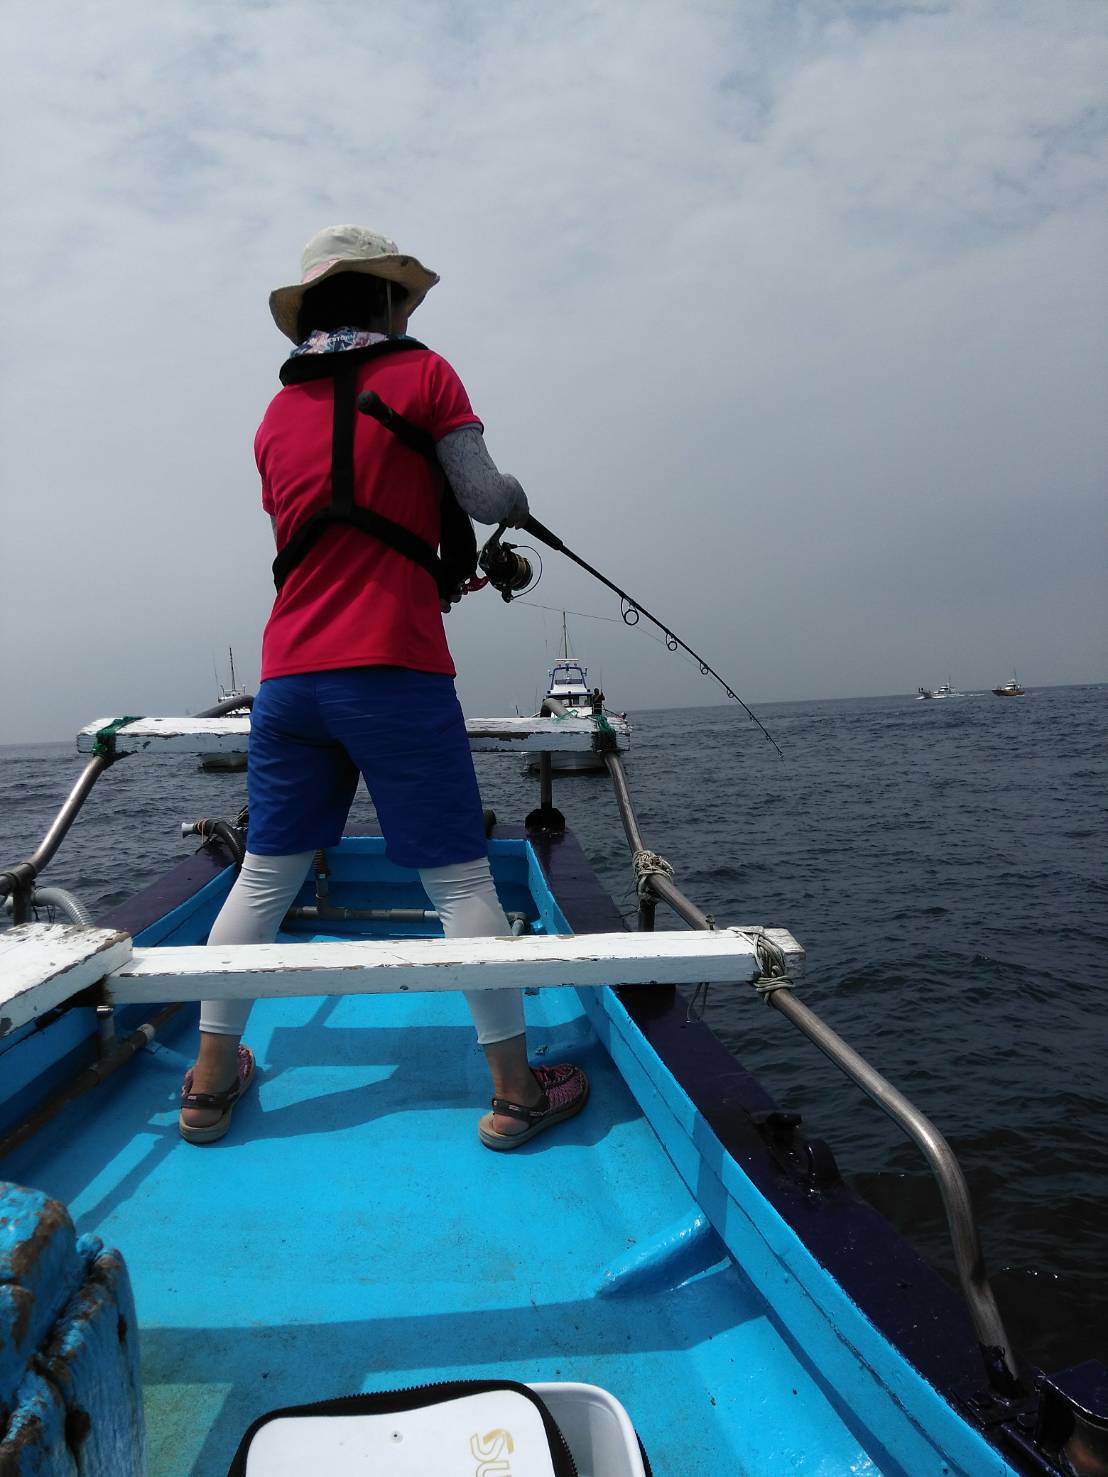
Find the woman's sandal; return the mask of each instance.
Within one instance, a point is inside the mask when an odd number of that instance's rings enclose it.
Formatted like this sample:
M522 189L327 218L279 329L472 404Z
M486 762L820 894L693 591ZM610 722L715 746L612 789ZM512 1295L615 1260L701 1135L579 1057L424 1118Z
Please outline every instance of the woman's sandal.
M238 1047L238 1067L236 1079L228 1089L218 1093L196 1093L192 1091L193 1069L187 1070L182 1085L180 1099L180 1109L219 1109L222 1115L212 1123L202 1126L186 1123L182 1112L179 1116L179 1131L182 1138L193 1144L205 1144L214 1142L224 1137L230 1127L233 1108L252 1083L256 1066L253 1052L243 1044Z
M574 1116L584 1107L589 1095L588 1079L580 1068L567 1064L532 1069L543 1095L535 1106L528 1107L494 1096L491 1105L492 1111L481 1118L478 1127L479 1138L486 1147L499 1151L511 1150L528 1141L545 1129ZM494 1114L501 1114L521 1120L527 1125L517 1133L501 1134L492 1127Z

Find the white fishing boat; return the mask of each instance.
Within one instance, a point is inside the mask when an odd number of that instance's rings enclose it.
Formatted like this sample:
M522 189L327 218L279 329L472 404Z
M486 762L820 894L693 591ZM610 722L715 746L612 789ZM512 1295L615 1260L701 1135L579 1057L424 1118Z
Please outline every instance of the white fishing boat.
M230 685L226 686L219 680L217 699L213 708L207 711L206 716L217 716L249 712L252 706L253 698L246 688L237 683L232 650L229 646L228 652L229 660ZM201 758L200 767L204 772L244 772L247 767L247 755L244 749L240 752L223 752L207 754Z
M954 688L949 681L934 688L919 687L918 692L919 699L928 699L932 700L961 697L965 695Z
M608 735L615 752L623 752L629 747L630 725L625 714L605 707L605 695L599 686L589 686L588 668L570 653L566 614L562 611L562 653L549 671L547 690L536 716L545 717L584 719L593 721L598 732ZM603 750L558 753L547 756L555 772L598 772L604 769ZM528 751L524 767L533 771L539 769L544 761L543 753Z

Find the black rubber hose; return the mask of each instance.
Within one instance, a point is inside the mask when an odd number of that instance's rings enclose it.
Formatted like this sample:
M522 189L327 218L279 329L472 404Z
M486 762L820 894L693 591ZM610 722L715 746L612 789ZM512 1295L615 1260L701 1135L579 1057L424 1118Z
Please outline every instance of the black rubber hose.
M240 834L229 822L222 820L216 820L208 823L207 834L220 840L231 854L236 866L241 866L245 853L245 848Z

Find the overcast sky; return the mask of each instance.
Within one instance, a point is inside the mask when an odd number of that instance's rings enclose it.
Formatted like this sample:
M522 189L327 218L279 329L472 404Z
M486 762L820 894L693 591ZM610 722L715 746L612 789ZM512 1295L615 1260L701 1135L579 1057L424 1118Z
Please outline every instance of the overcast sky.
M0 742L63 738L99 715L181 713L213 702L228 645L252 687L270 596L271 531L259 505L251 441L287 347L266 310L269 289L297 279L302 243L327 222L360 222L389 234L443 277L411 325L462 374L498 463L522 479L537 517L671 624L751 702L901 692L947 679L972 690L1018 673L1029 686L1108 678L1105 513L1108 7L1096 0L835 5L828 0L598 0L594 3L235 3L8 0L4 8L2 456ZM622 627L614 599L552 553L531 608L483 592L448 617L463 703L473 716L529 708L543 683L562 607L608 619L570 618L571 639L619 708L715 702L719 689L645 634Z

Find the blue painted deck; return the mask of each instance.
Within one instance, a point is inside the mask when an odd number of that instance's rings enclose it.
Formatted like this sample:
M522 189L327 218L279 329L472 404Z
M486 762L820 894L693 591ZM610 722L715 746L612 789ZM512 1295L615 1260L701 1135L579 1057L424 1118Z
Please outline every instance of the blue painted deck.
M585 1113L509 1155L489 1154L476 1139L476 1119L487 1105L488 1076L460 995L263 1001L246 1032L261 1073L222 1144L197 1149L178 1138L176 1094L193 1046L193 1019L90 1096L79 1101L3 1163L3 1177L40 1188L69 1205L79 1234L95 1233L127 1258L139 1317L150 1477L223 1474L245 1427L261 1412L288 1403L464 1376L587 1381L608 1388L631 1412L659 1477L719 1477L733 1473L1006 1474L1010 1469L886 1344L768 1209L644 1042L611 992L551 991L527 1001L532 1059L580 1061L593 1083ZM712 1231L668 1263L655 1253L617 1295L597 1296L612 1270L635 1262L642 1244L690 1228L702 1206L743 1264ZM507 908L534 894L549 927L562 926L528 850L493 844ZM154 932L176 939L202 937L228 878ZM411 879L378 864L378 886L409 902ZM373 849L362 842L335 865L335 892Z

